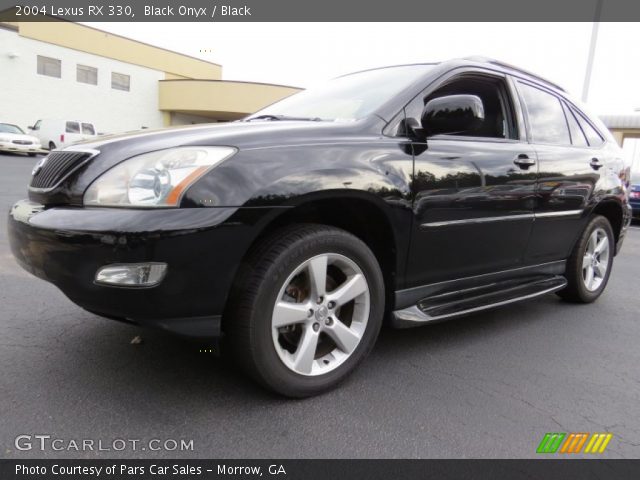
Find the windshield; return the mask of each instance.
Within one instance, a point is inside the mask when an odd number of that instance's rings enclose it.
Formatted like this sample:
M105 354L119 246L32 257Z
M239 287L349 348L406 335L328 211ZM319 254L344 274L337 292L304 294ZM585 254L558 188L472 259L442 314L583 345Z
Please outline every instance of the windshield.
M0 123L0 133L22 134L24 134L24 131L19 127L15 125L10 124Z
M304 120L347 121L357 120L372 113L389 100L413 83L417 77L432 69L434 65L407 65L366 71L336 78L321 86L303 91L265 108L245 120L286 120L286 118Z

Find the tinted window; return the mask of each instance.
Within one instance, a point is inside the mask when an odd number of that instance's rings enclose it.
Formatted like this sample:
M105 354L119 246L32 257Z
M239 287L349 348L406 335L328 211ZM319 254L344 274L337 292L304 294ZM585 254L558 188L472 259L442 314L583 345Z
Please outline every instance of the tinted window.
M130 76L128 75L112 72L112 88L115 89L125 91L130 91Z
M568 123L571 136L572 145L577 146L584 147L588 146L586 138L579 124L571 110L565 105L563 105L565 111L567 122Z
M61 78L61 60L56 59L48 57L37 55L37 73L43 75L49 76L57 78Z
M82 123L82 133L84 134L91 135L95 135L95 130L93 125L89 123Z
M82 65L77 65L77 81L81 83L85 83L93 85L97 85L98 69L93 67Z
M33 130L39 130L40 128L41 120L38 120L34 126Z
M604 140L600 135L586 120L582 115L577 112L575 112L576 117L579 121L580 125L586 136L590 146L597 146L602 144Z
M66 122L66 133L80 133L80 128L78 123L76 122Z
M532 86L526 84L520 83L521 89L527 109L531 131L532 139L534 143L569 145L571 144L568 128L562 106L558 98L553 95Z

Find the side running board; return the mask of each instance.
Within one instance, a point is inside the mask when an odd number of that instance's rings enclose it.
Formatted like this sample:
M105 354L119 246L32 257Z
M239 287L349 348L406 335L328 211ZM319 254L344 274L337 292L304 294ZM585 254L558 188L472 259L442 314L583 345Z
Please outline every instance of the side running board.
M422 299L417 305L393 312L392 325L398 328L406 328L443 320L536 297L562 289L566 286L567 281L563 276L556 275L518 280L518 282L510 281L496 282L485 286L450 292Z

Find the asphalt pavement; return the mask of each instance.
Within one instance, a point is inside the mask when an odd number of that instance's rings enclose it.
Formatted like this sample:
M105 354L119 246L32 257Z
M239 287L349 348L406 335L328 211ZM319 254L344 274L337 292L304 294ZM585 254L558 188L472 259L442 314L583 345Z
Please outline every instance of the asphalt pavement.
M424 458L532 458L545 432L611 432L614 436L602 458L640 458L640 227L633 227L615 264L606 293L592 305L567 304L552 295L456 320L410 330L384 329L372 354L346 383L328 394L305 400L286 400L266 392L239 373L234 366L203 350L205 346L160 332L145 330L91 315L73 304L55 287L26 273L14 261L9 250L4 219L0 219L0 457L17 458ZM25 197L30 171L37 159L15 155L0 155L0 210L5 217L14 201ZM94 440L94 450L78 451L73 447L84 440ZM192 442L193 449L175 450L171 440ZM150 451L150 439L156 439L169 450ZM49 435L43 452L34 435ZM16 449L15 438L25 434L18 443L24 450ZM140 335L143 343L131 344L131 340Z

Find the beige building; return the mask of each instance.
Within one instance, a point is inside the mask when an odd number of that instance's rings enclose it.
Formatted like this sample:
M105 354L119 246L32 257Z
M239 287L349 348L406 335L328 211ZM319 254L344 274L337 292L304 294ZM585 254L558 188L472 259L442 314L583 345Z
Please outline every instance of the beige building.
M607 115L601 116L601 120L609 129L618 143L622 147L626 160L631 167L632 178L631 179L633 183L640 183L640 113L631 113L633 114L611 115Z
M43 118L79 119L93 122L100 132L107 133L173 125L236 120L300 90L296 87L258 83L222 80L223 66L78 24L64 21L46 22L0 22L0 119L26 127Z

